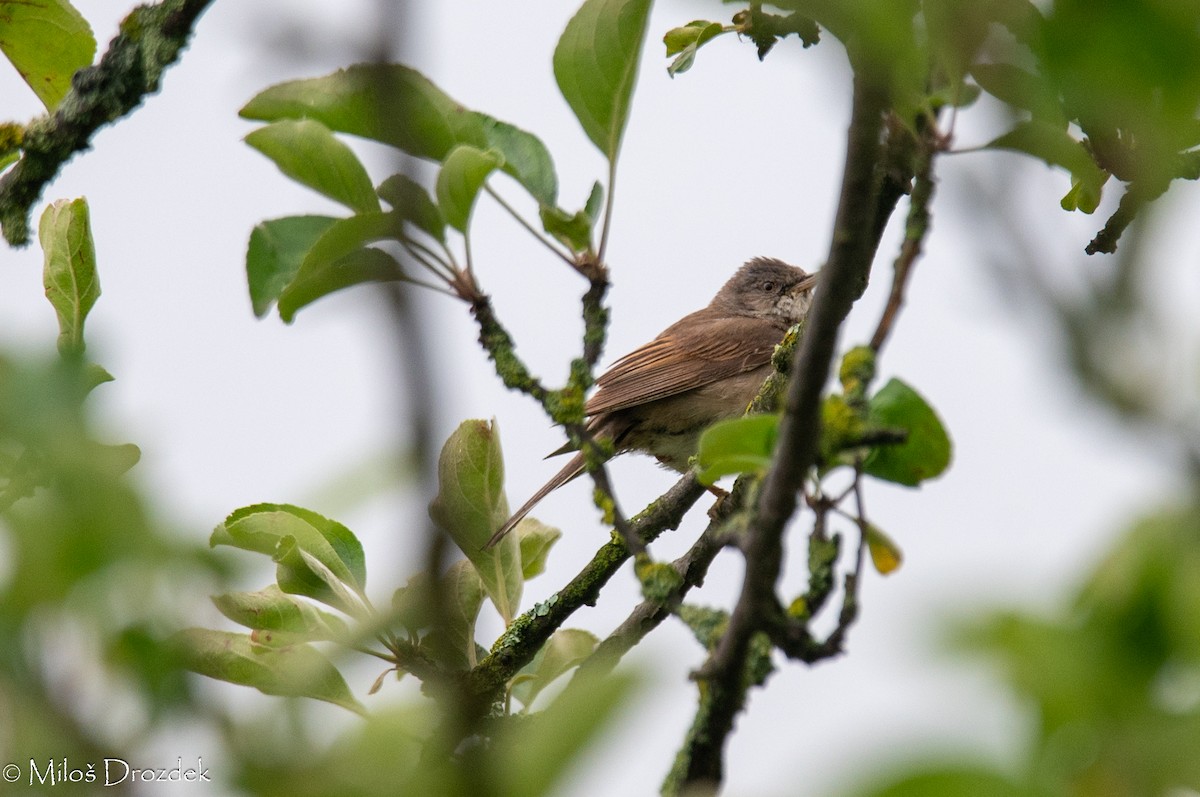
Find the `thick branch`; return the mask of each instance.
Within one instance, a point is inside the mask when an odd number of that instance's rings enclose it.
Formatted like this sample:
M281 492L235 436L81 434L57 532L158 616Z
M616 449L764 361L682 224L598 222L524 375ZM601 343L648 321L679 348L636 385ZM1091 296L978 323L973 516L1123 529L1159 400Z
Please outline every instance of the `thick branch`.
M774 590L781 570L783 529L796 507L796 495L816 457L821 396L831 366L841 323L865 288L875 248L882 151L880 140L887 94L881 86L859 75L856 80L844 175L828 262L823 268L805 333L795 357L773 465L766 475L757 506L758 513L745 538L746 571L741 592L727 630L710 663L702 673L715 699L707 708L704 726L695 743L685 776L687 784L717 784L723 776L722 748L745 695L744 669L754 633L774 624L783 614Z
M80 70L73 77L71 89L51 116L39 118L30 124L24 135L21 158L0 181L0 226L9 245L20 246L29 243L29 213L46 185L75 153L88 148L92 137L99 128L122 117L139 105L146 95L154 93L159 89L163 71L175 61L186 45L196 21L212 0L163 0L158 5L137 7L122 23L120 34L113 39L98 65Z

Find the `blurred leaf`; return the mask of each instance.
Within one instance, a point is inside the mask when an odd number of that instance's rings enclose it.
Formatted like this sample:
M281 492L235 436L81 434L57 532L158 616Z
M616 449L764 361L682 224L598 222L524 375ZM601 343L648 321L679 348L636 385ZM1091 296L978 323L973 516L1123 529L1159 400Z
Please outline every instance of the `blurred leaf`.
M371 614L362 593L336 574L322 561L300 545L296 538L289 535L282 537L273 558L277 564L276 581L283 592L306 596L327 604L363 621L371 621Z
M702 20L695 20L682 27L669 30L664 36L667 57L676 56L668 68L668 74L673 77L690 69L694 62L698 49L706 43L726 31L721 23Z
M222 524L216 527L210 539L210 546L225 545L275 556L286 539L292 538L287 547L294 547L311 555L328 569L334 576L361 596L365 587L366 574L363 550L357 538L344 526L309 510L295 506L263 503L244 507L230 514Z
M1019 786L997 773L981 768L969 768L958 765L948 765L943 768L932 768L928 771L898 776L889 783L883 783L854 792L854 797L1040 797L1050 797L1050 795L1027 786Z
M513 530L519 541L523 579L528 580L544 573L546 560L550 550L563 534L558 528L551 527L534 518L525 517Z
M484 151L468 146L457 146L446 158L437 178L436 191L439 207L448 224L461 232L466 232L475 201L489 175L504 163L499 155L492 151Z
M1025 153L1040 159L1053 166L1059 166L1068 170L1080 188L1073 192L1080 198L1098 197L1109 175L1098 167L1083 143L1074 139L1065 128L1037 120L1030 120L1017 124L1013 129L986 145L989 149L1008 149ZM1089 206L1090 202L1078 203L1079 210ZM1064 198L1063 205L1067 207L1069 198Z
M296 645L284 648L273 648L255 644L244 634L193 628L179 632L174 639L178 646L183 664L189 670L215 679L255 688L268 695L307 697L335 704L364 715L366 711L353 696L340 673L319 651L308 645Z
M523 667L515 677L511 694L528 709L541 691L559 677L588 657L599 643L598 638L590 632L578 629L560 629L555 631L530 662Z
M386 179L377 189L378 195L391 205L396 213L405 221L409 222L440 242L445 243L445 228L446 224L441 212L423 187L403 174L398 173Z
M254 641L275 646L303 641L346 639L349 635L348 627L342 619L282 592L276 585L254 592L235 592L213 596L212 600L217 609L229 619L254 630L273 633L255 635Z
M260 222L252 231L247 252L247 279L254 313L259 318L263 317L293 279L309 250L337 219L323 216L294 216Z
M534 135L486 115L462 107L416 70L398 65L361 64L322 77L281 83L260 92L239 112L244 118L272 121L280 119L316 119L332 130L358 135L398 147L411 155L442 162L456 146L467 145L482 150L493 149L502 154L502 169L513 177L541 204L554 205L557 193L557 179L553 163L543 143Z
M934 478L943 473L950 464L952 449L951 442L937 414L914 389L898 379L892 379L869 400L869 417L872 422L882 427L897 427L908 431L907 439L903 443L878 447L872 450L863 464L863 471L878 478L909 486L916 486L923 481Z
M630 700L637 682L630 674L621 671L601 678L590 679L585 683L574 683L549 706L518 725L508 724L497 737L493 747L496 765L493 769L499 794L509 797L539 797L552 793L552 789L573 768L588 745L595 741L617 711Z
M367 281L384 281L402 278L401 268L392 255L366 245L381 240L397 240L402 233L402 219L396 212L380 212L360 214L335 221L326 228L305 254L292 279L281 292L278 299L280 317L287 323L291 323L299 309L337 290Z
M86 19L67 0L0 0L0 49L49 111L54 111L70 88L72 75L78 70L91 64L96 51L96 42Z
M369 175L353 151L320 122L311 119L295 120L284 119L273 123L252 132L245 137L245 142L273 160L285 175L358 212L365 213L380 211L379 202Z
M83 333L86 316L101 294L86 199L60 200L50 205L42 215L39 227L39 238L44 254L44 284L47 297L55 309L59 324L58 350L64 355L81 354L85 347Z
M433 622L432 608L429 593L431 586L430 574L425 571L419 571L409 578L405 586L396 589L392 598L392 611L398 622L408 630L411 636L416 637L419 631L429 627Z
M982 89L1002 101L1015 108L1031 112L1033 118L1051 125L1054 129L1065 130L1067 124L1054 89L1044 76L1035 74L1012 64L1002 63L982 63L971 66L971 74Z
M866 531L866 540L873 565L881 575L888 575L897 570L901 566L903 559L902 552L896 543L876 526L869 524Z
M444 445L438 463L439 493L430 505L429 513L434 522L449 535L478 571L486 592L507 625L517 615L523 586L520 543L516 535L508 534L493 548L483 548L491 536L509 516L508 505L503 489L504 471L498 429L493 421L469 420L463 422Z
M612 163L617 157L626 124L652 0L586 0L568 23L555 50L553 60L554 74L560 90L589 138Z
M483 584L473 564L468 560L458 560L450 566L441 579L442 596L446 603L446 625L435 628L422 643L422 647L432 648L438 661L453 670L466 671L478 663L478 644L475 639L475 627L484 596Z
M769 414L747 416L719 422L706 429L701 436L697 456L697 462L700 469L698 477L702 484L710 485L723 476L732 474L754 472L767 468L771 462L778 430L779 416Z

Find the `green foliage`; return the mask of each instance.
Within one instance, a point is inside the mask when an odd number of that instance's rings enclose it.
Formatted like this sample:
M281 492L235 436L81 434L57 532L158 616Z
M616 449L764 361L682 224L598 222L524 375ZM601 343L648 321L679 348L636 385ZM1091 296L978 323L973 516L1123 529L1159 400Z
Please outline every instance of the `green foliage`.
M440 210L423 187L403 174L396 174L386 179L377 189L378 195L391 205L393 209L401 218L440 243L444 244L446 240L445 230L446 222Z
M592 653L599 641L591 632L578 629L560 629L554 633L529 664L522 668L512 682L511 694L528 709L541 691L562 675L578 665Z
M247 278L254 314L260 318L264 316L295 277L308 252L337 219L324 216L293 216L261 222L252 230L247 255Z
M266 694L284 696L302 696L333 703L359 713L365 713L365 709L354 698L341 675L321 653L307 644L296 644L279 648L256 644L247 635L201 629L187 629L176 636L181 658L188 669L215 679L253 687Z
M616 160L626 125L652 0L585 0L562 34L553 57L554 74L560 90L589 138L611 162Z
M379 202L367 171L350 148L335 137L327 127L312 119L295 120L284 119L253 131L244 138L247 143L276 163L285 175L360 213L379 211Z
M779 415L752 415L716 423L707 429L701 436L697 453L698 477L703 484L710 485L723 476L734 474L758 472L766 469L771 463L778 431Z
M461 232L466 232L475 201L488 176L503 165L503 158L496 151L483 151L467 145L458 145L446 157L436 183L436 193L441 212L449 225Z
M1026 754L1003 775L982 766L970 768L933 763L908 765L899 775L877 777L875 784L856 793L865 797L936 794L948 797L974 797L980 794L1084 797L1096 794L1131 795L1183 793L1200 785L1200 764L1194 754L1200 743L1200 523L1200 509L1193 504L1148 517L1133 527L1066 604L1050 615L1008 611L961 623L952 636L955 648L986 660L1026 710L1030 738Z
M46 295L56 312L60 329L58 348L63 355L82 355L84 348L83 331L85 319L100 295L100 288L87 204L83 198L70 201L61 200L50 205L43 214L39 226L39 238L44 254L44 282Z
M400 280L404 278L401 268L391 255L368 244L382 240L394 239L401 234L403 218L395 212L376 211L336 220L325 228L305 253L294 274L278 296L278 307L281 318L290 323L299 309L328 294L349 286L370 281Z
M690 69L694 62L698 49L719 35L734 29L727 29L720 23L703 20L695 20L682 27L669 30L663 37L667 57L676 56L668 67L668 74L673 77Z
M879 427L896 427L905 430L906 438L902 444L875 447L863 462L863 472L878 478L908 486L916 486L943 473L950 464L952 449L951 443L943 425L932 407L912 388L898 379L892 379L869 400L869 417L871 422Z
M634 695L639 680L631 673L619 672L602 678L588 678L585 683L573 684L546 709L518 725L509 724L495 739L495 760L504 763L494 768L498 794L514 797L535 797L549 793L552 787L562 779L583 750L597 739L606 726Z
M430 516L438 526L450 536L479 572L486 593L507 624L517 615L523 584L520 540L510 533L494 547L484 547L493 534L509 516L508 506L503 487L504 472L498 431L494 422L464 421L443 447L438 466L439 493L430 506Z
M214 530L210 542L213 546L226 545L271 556L277 564L277 580L282 591L313 598L352 615L363 616L366 610L364 589L366 578L363 550L357 538L344 526L305 509L289 505L259 504L237 510Z
M67 0L0 0L0 49L49 111L53 111L70 88L72 75L79 69L91 64L96 52L96 43L89 24Z
M405 66L362 64L323 77L285 82L258 93L240 112L244 118L266 121L313 119L330 129L379 141L421 158L442 163L457 146L469 146L481 150L493 149L501 154L504 170L515 178L540 203L551 205L556 201L557 179L550 155L540 140L527 132L482 113L465 109L418 72Z

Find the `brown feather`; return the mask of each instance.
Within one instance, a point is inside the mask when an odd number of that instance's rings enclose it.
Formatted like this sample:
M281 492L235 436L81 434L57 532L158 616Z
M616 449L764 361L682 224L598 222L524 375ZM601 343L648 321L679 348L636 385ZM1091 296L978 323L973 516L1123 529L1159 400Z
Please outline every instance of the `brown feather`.
M775 347L783 337L786 327L767 319L741 317L723 318L709 307L684 318L648 343L620 359L597 380L598 390L587 402L586 409L588 416L618 411L693 390L735 375L755 370L769 363Z

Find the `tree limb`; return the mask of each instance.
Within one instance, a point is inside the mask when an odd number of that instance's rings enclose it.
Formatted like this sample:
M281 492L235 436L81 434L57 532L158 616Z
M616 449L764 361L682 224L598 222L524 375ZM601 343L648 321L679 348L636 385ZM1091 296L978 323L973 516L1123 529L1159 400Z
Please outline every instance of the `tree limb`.
M775 624L784 615L774 590L782 567L782 539L784 528L796 508L796 494L817 455L821 395L831 366L840 326L857 297L865 290L876 243L876 214L880 197L882 150L880 141L887 95L881 84L857 74L843 180L828 261L823 268L804 336L796 353L773 463L765 478L757 506L757 514L744 540L746 567L742 590L726 631L713 656L697 677L705 679L710 698L686 763L685 784L715 786L723 776L723 750L735 716L743 704L748 684L744 676L754 634Z
M145 96L158 91L163 71L175 61L186 45L196 20L213 0L163 0L159 4L138 7L122 21L119 35L113 39L98 65L79 70L72 79L72 87L52 115L33 120L24 133L21 158L0 180L0 226L9 245L22 246L29 242L29 218L32 206L38 201L45 187L73 155L88 148L92 137L99 128L124 116L140 104Z

